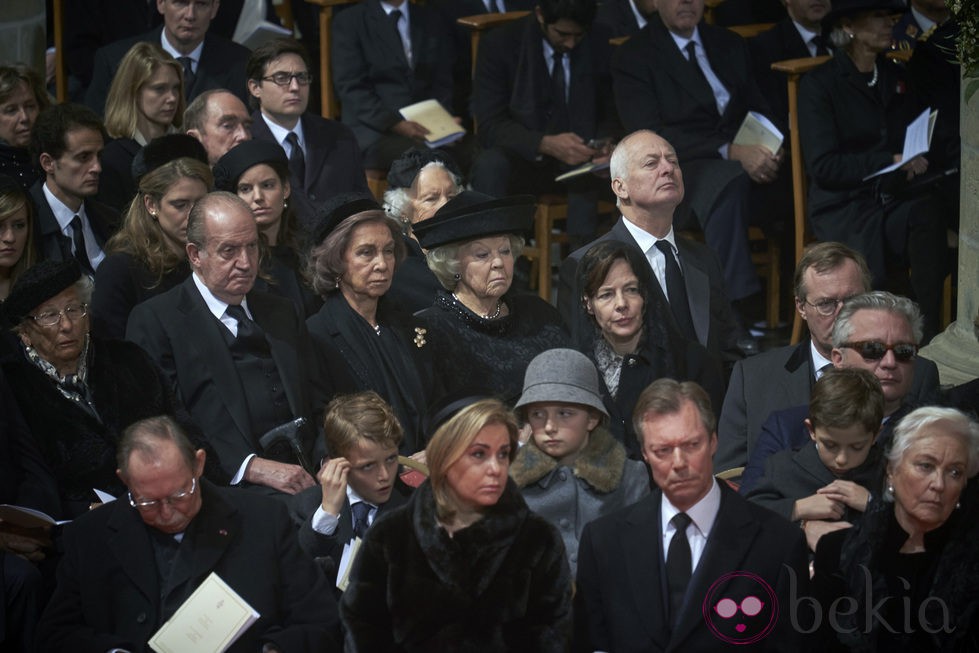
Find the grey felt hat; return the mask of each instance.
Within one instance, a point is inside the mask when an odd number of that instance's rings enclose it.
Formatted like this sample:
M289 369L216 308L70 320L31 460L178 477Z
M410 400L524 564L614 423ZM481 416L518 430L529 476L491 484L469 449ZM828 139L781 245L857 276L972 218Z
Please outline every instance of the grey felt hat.
M530 363L525 374L523 393L514 408L519 408L528 404L546 402L561 402L586 405L609 417L600 395L597 368L588 357L576 350L564 348L556 348L544 352L536 356Z

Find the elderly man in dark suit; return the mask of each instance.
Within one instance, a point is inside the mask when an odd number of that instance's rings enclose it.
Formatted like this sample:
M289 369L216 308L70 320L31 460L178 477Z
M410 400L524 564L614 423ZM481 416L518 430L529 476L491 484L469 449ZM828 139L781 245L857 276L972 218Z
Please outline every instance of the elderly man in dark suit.
M806 249L796 268L794 279L796 309L808 326L809 336L799 344L776 348L738 362L732 372L719 420L719 443L715 463L719 471L744 466L751 457L763 425L774 411L807 404L813 384L832 363L832 330L844 300L871 290L870 274L862 255L840 243L826 242L815 244ZM938 388L938 372L935 363L919 356L915 358L913 383L909 394L916 402L928 401Z
M182 65L184 70L184 97L188 103L204 91L217 88L227 88L245 102L247 95L245 77L245 65L250 54L247 48L215 34L208 34L208 29L218 10L219 0L156 0L157 11L163 16L163 26L146 33L114 42L96 51L91 83L85 95L85 104L101 114L105 111L105 104L112 81L121 60L134 44L141 41L158 43Z
M739 332L724 286L721 270L714 254L703 245L677 235L673 226L673 214L685 195L684 178L675 151L669 142L651 131L641 130L622 139L611 156L612 189L616 196L622 216L607 234L571 254L561 265L558 306L566 322L574 330L587 321L580 299L575 295L577 264L590 246L605 240L617 240L636 246L648 260L658 282L650 291L662 293L684 337L701 343L710 353L729 367L744 355L738 347Z
M754 81L747 47L742 38L726 29L701 23L705 0L660 0L657 4L658 12L645 28L620 47L612 61L612 75L618 113L626 130L653 129L671 142L676 150L687 181L687 200L704 233L707 245L719 256L730 297L734 300L744 299L761 290L748 249L747 230L749 218L758 223L777 219L782 202L788 215L790 194L787 175L782 175L785 186L771 186L778 178L783 158L781 150L775 155L761 145L740 145L732 142L748 111L752 110L774 119L768 104ZM779 198L770 198L768 190L779 191Z
M258 272L259 242L255 220L246 203L233 194L216 192L197 202L187 222L187 254L193 273L184 283L136 307L129 318L126 338L142 346L170 380L176 394L218 454L222 467L232 478L232 484L261 485L291 495L314 484L309 467L314 436L310 430L300 429L296 437L302 455L285 452L276 455L260 446L260 436L299 417L312 418L314 410L333 392L324 386L302 317L290 300L252 290Z
M300 551L285 507L277 501L235 489L219 488L202 478L206 453L195 449L173 419L162 415L133 424L120 444L118 473L129 489L128 496L84 515L65 530L65 554L58 571L58 585L38 627L38 651L144 651L150 639L210 574L216 574L260 615L227 650L235 652L315 652L340 650L335 639L338 616L336 604L318 567Z
M417 122L405 119L399 112L401 108L425 100L434 99L447 109L452 108L452 37L443 21L433 8L403 0L366 0L338 14L333 23L332 59L334 83L342 109L342 120L354 133L360 146L365 167L388 170L391 163L412 146L423 142L427 130Z
M753 38L748 41L757 82L772 110L773 116L783 124L788 124L787 80L785 74L771 70L771 63L784 60L819 56L831 54L828 34L824 35L821 29L821 21L830 10L830 0L784 0L788 16L777 23L772 29Z
M652 383L639 397L634 416L642 442L642 453L658 489L634 505L590 523L583 531L579 552L575 614L576 647L580 650L630 652L726 650L731 645L752 644L751 650L786 651L801 643L792 625L811 623L788 598L807 594L808 578L806 549L801 531L786 519L750 503L713 476L712 456L717 447L714 418L706 392L695 383L661 379Z
M250 58L246 70L252 105L258 107L252 117L252 138L278 143L284 149L289 160L291 197L297 214L307 231L312 231L318 205L331 197L345 192L368 191L359 146L352 132L345 125L307 112L311 78L309 56L304 47L293 38L273 39L257 49Z
M118 225L120 216L113 209L92 199L98 191L101 168L100 157L105 141L104 127L98 117L85 107L74 104L62 104L48 108L40 114L32 129L30 152L45 174L44 181L38 180L29 191L35 207L34 242L39 260L65 261L75 257L84 272L91 276L105 257L103 246Z
M596 232L598 188L605 185L594 175L581 176L563 184L553 181L557 175L590 161L607 161L608 150L589 144L593 138L611 135L614 111L608 101L610 95L602 47L588 35L595 14L595 0L539 0L532 16L489 32L480 48L475 72L472 106L482 150L473 163L471 178L473 189L498 197L515 194L568 190L567 233L574 239L585 242Z

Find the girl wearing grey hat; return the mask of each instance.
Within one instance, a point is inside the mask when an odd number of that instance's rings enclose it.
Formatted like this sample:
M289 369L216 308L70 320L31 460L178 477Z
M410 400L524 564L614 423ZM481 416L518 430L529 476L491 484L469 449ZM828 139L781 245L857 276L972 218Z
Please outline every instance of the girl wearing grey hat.
M535 357L527 368L522 395L515 408L532 429L532 437L519 451L511 467L510 474L531 509L552 523L561 533L573 573L576 569L579 538L584 526L592 520L634 503L647 494L650 488L648 473L643 463L627 458L625 449L604 426L608 415L600 395L597 369L587 356L575 350L558 348L546 351Z

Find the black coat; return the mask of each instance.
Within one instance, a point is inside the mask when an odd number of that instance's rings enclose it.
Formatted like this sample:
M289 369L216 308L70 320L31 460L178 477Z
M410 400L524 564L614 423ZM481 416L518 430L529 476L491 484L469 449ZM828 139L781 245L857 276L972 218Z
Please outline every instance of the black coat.
M482 520L450 536L438 525L431 487L427 482L418 488L407 504L379 520L369 529L352 572L352 580L341 601L341 618L353 645L348 651L460 652L523 651L538 653L567 650L571 620L571 580L563 544L556 529L529 510L511 480L497 504L485 510Z
M38 256L37 260L66 261L76 256L72 253L72 239L63 234L43 191L44 178L40 178L31 188L29 192L35 208L33 231L35 248ZM110 207L91 198L84 201L85 213L99 247L103 248L106 242L118 227L120 220L119 213ZM82 269L86 268L88 264L84 262Z
M442 286L427 264L424 252L416 241L409 237L403 237L407 252L406 258L397 265L391 287L385 296L391 301L406 311L413 313L431 307Z
M261 650L264 642L274 643L279 650L303 653L333 653L339 649L332 640L338 623L335 601L320 570L297 546L294 526L281 502L233 488L222 488L202 480L199 486L203 504L186 531L165 586L161 588L149 528L125 499L92 511L77 520L65 530L65 555L58 571L58 585L38 627L38 651L106 651L116 648L149 653L148 640L209 574L216 573L261 615L228 650L237 653L253 653Z
M143 147L133 138L124 137L109 141L104 147L101 160L102 170L99 179L99 191L95 198L123 215L137 192L137 187L131 173L132 163L136 155Z
M89 368L87 381L99 419L63 396L51 379L20 352L3 357L2 366L38 449L58 484L61 503L60 516L73 517L86 512L90 503L97 501L91 489L96 488L120 497L126 490L116 473L116 447L126 427L141 419L175 412L172 396L158 369L141 349L129 342L93 338L89 345Z
M595 17L594 27L602 37L613 38L625 36L631 36L639 32L640 28L629 0L606 0L598 6Z
M108 255L96 270L94 287L90 311L92 331L98 337L121 339L125 337L129 314L135 306L150 298L168 291L185 280L190 273L189 263L184 262L158 280L140 260L127 253L119 252Z

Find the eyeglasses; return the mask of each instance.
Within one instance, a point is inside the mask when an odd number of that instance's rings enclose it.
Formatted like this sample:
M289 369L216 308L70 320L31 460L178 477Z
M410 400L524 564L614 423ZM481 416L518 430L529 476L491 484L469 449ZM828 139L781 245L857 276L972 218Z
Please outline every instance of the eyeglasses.
M833 315L842 305L845 301L849 300L852 296L840 298L827 298L815 303L804 300L803 304L813 307L817 312L819 314L825 317Z
M294 78L300 86L305 86L310 84L313 78L313 74L306 72L291 73L289 72L280 71L268 76L260 78L264 81L269 81L280 87L288 87Z
M856 342L843 343L841 347L854 349L865 360L874 361L882 359L888 351L893 351L896 360L902 362L908 362L913 360L918 350L918 346L910 343L900 343L891 345L887 345L878 341L854 341Z
M162 499L142 500L136 501L130 492L127 493L130 505L135 508L141 511L148 511L158 509L161 504L165 503L170 506L188 499L196 492L197 487L196 478L193 478L190 489L178 492Z
M40 326L45 327L51 327L57 325L61 322L62 317L66 317L73 323L87 315L88 304L70 304L60 311L48 311L35 315L28 316Z

